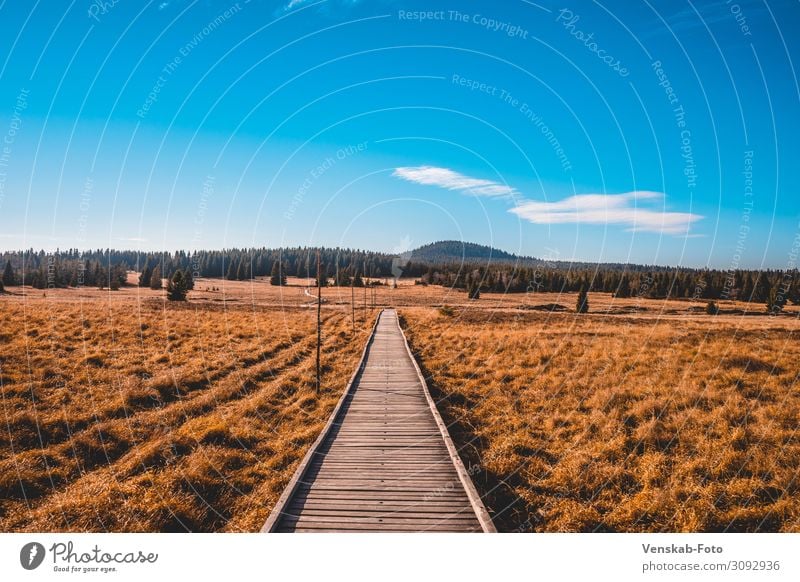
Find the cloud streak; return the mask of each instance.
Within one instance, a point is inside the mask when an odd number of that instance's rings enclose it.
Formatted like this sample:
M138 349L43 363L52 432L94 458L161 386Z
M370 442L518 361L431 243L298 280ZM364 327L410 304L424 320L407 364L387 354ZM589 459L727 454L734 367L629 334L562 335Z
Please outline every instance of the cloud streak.
M424 185L429 185L473 195L495 197L511 197L517 194L516 190L509 186L488 180L469 177L446 168L430 166L418 166L416 167L399 167L395 169L392 175L404 180Z
M603 225L620 225L631 231L660 232L670 234L685 234L689 231L691 224L703 218L700 214L672 212L642 206L653 200L663 200L663 193L647 191L634 191L620 194L578 194L559 201L551 202L527 201L521 203L509 211L534 224L565 224L569 223Z
M471 195L514 199L514 205L508 211L534 224L563 224L618 225L634 232L652 232L688 236L692 224L704 217L697 214L682 212L669 212L652 204L659 200L663 208L665 194L658 192L641 190L617 194L579 194L557 201L536 201L523 198L513 187L488 180L470 177L447 168L431 166L397 167L392 175L401 179L418 184L434 186Z

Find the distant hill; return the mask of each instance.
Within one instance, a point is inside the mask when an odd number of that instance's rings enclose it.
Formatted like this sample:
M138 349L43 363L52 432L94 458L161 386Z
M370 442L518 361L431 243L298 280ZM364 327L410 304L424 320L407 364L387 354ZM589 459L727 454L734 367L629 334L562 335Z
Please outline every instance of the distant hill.
M538 267L543 266L550 269L568 270L587 269L605 269L615 271L641 271L645 270L660 271L667 271L675 269L670 266L643 265L623 263L595 263L591 262L536 258L536 257L516 255L493 247L462 241L447 240L428 244L411 251L410 258L411 262L423 265L448 265L464 263L477 263L490 264L495 266L512 265L519 267Z
M421 263L444 264L466 262L505 262L536 261L527 257L519 257L513 254L489 246L459 241L448 240L436 242L419 247L411 252L411 261Z

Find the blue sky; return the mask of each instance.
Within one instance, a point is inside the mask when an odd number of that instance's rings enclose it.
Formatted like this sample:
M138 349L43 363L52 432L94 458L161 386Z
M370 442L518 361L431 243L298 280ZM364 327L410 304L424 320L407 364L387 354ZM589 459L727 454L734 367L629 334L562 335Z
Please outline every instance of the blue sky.
M763 1L529 2L422 2L379 0L276 1L166 0L151 2L74 0L0 3L0 244L1 248L111 247L149 250L321 244L396 251L443 239L459 239L544 258L718 267L792 267L800 233L799 158L800 102L797 75L800 6L795 0Z

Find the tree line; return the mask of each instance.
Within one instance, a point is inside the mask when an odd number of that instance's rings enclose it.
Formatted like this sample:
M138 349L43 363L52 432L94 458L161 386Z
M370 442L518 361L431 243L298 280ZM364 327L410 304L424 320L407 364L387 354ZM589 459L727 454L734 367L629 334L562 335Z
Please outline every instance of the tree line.
M415 278L422 285L438 285L461 289L477 300L481 292L509 293L562 292L606 292L621 297L637 297L658 299L675 298L715 301L730 299L761 302L780 308L788 302L800 303L800 283L797 270L728 270L608 264L574 265L529 259L514 262L506 260L486 265L476 262L413 260L405 260L395 255L352 249L296 247L280 249L229 249L214 251L151 253L105 249L90 251L67 250L51 253L30 250L3 254L3 286L30 285L36 288L88 286L115 289L127 284L127 271L137 271L139 286L161 288L163 279L169 284L180 271L181 287L191 290L197 277L242 280L265 277L274 285L285 285L288 277L316 278L318 250L320 258L321 285L362 286L366 280L383 279L399 276Z
M575 269L501 266L488 268L458 265L428 266L419 279L420 284L432 284L464 289L471 298L478 298L481 292L510 293L556 293L579 292L579 305L588 304L584 294L588 292L605 292L621 298L640 297L650 299L686 299L711 301L730 300L765 303L770 311L779 311L789 302L800 305L800 278L797 270L740 270L684 269L634 270L626 271L598 266L592 269Z

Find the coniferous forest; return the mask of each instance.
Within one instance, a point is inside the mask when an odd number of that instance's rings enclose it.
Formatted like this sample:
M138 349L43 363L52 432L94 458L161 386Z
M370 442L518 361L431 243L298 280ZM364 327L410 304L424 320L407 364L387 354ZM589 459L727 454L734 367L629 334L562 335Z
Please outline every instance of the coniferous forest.
M278 249L229 249L214 251L151 253L111 249L87 251L72 249L50 252L29 250L2 253L2 283L6 289L23 284L38 288L95 287L113 290L127 284L127 271L139 272L138 285L161 289L162 279L171 280L179 270L189 290L197 277L233 280L267 279L274 284L286 284L286 277L316 278L316 256L319 251L324 284L362 286L365 277L377 281L398 276L416 278L418 283L459 288L475 293L575 292L582 290L612 293L619 297L684 298L716 300L734 299L767 303L780 308L788 302L800 303L800 286L796 270L729 270L637 265L553 262L529 257L519 257L478 245L465 245L448 241L423 247L404 256L352 249L299 247Z

